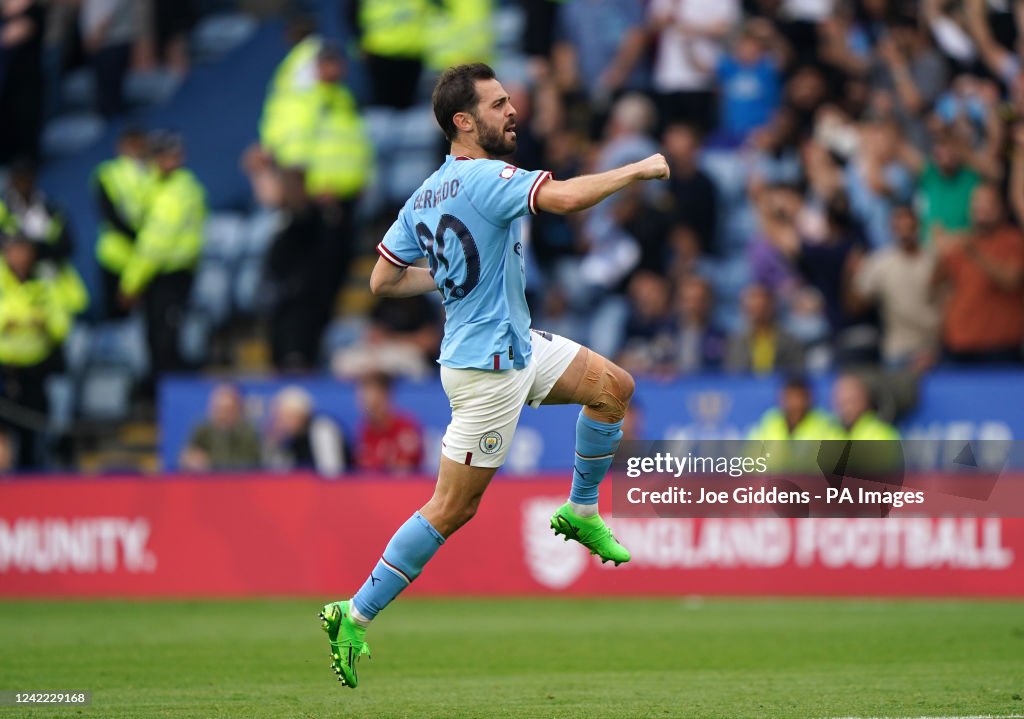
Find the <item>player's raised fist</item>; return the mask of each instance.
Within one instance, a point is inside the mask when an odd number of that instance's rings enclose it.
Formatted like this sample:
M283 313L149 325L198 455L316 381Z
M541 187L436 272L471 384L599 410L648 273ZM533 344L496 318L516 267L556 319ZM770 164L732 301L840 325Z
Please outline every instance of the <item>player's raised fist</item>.
M669 167L665 157L659 153L648 157L638 163L640 174L640 179L647 180L668 179L670 175Z

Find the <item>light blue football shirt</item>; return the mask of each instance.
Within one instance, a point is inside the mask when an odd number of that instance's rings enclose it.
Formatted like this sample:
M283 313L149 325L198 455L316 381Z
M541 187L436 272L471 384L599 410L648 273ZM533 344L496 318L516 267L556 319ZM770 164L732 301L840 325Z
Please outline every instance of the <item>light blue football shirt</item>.
M498 160L449 157L420 187L407 202L377 248L382 258L402 268L427 256L431 273L443 296L446 318L439 363L450 368L506 369L526 367L531 357L530 315L525 296L525 266L518 218L537 211L534 202L538 188L551 174L545 171L528 172Z

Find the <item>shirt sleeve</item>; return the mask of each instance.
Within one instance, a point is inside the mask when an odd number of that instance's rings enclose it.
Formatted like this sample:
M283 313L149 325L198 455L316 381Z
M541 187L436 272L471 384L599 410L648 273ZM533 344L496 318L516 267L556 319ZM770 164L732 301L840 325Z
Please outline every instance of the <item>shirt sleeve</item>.
M396 220L389 229L377 247L378 254L393 265L402 268L406 268L425 255L414 233L409 225L407 215L403 208Z
M536 214L537 210L535 203L537 192L542 184L552 176L549 171L527 171L499 161L487 161L475 160L480 165L474 168L473 176L468 181L468 192L475 209L487 219L498 224L506 224L517 218L529 213Z

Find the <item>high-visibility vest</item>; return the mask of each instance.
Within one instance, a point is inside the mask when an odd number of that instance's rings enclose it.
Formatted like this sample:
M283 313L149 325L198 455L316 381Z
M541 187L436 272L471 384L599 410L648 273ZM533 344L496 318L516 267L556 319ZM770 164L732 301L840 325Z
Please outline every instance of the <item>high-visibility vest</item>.
M868 411L859 417L850 429L845 432L844 439L857 440L891 441L900 439L900 434L894 426L879 419L874 412Z
M316 57L322 45L322 39L318 36L311 36L298 43L289 53L276 70L268 88L260 123L260 139L262 146L276 156L278 148L285 140L290 129L293 102L297 96L313 89L317 85Z
M128 225L137 231L141 225L148 199L154 180L154 171L147 164L129 157L122 156L106 161L98 166L92 180L100 186ZM101 266L116 274L121 274L131 257L134 240L105 222L99 227L99 236L96 247L96 257Z
M428 17L428 0L361 0L359 14L359 22L362 33L361 40L361 48L365 53L390 58L421 58L425 49L425 27Z
M800 440L823 440L834 439L840 430L837 424L825 413L818 410L810 410L791 431L782 412L778 409L771 409L765 413L750 434L751 439L763 441Z
M441 71L455 65L478 62L491 63L494 54L495 38L492 0L444 0L431 12L427 30L426 63L432 70Z
M205 191L193 174L188 169L180 168L155 181L148 208L128 262L122 275L120 291L129 296L138 295L156 275L195 268L204 243L204 225L207 213Z
M5 263L0 259L0 364L25 367L36 365L44 361L63 340L69 331L71 323L70 316L59 298L53 278L41 275L33 276L23 281L19 280Z
M0 230L8 234L26 231L45 259L46 249L58 242L65 230L65 218L58 213L49 213L45 227L37 226L27 226L35 223L13 213L5 202L0 198ZM89 300L87 288L75 267L67 260L47 258L41 263L52 268L52 279L58 299L62 302L66 310L73 315L81 313L87 308Z
M274 149L275 158L282 167L301 167L305 169L307 191L313 196L324 194L347 199L359 193L370 180L373 168L373 152L371 143L353 97L347 89L333 84L320 83L308 92L294 94L289 101L286 126L279 134L280 141Z

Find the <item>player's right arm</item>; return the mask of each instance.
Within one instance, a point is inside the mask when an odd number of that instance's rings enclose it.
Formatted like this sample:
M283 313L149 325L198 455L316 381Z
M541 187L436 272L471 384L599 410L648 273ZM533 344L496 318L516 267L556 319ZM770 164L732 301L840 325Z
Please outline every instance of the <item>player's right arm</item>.
M370 290L375 295L385 297L407 297L425 294L437 290L434 280L428 269L414 266L400 267L381 256L378 260L372 272L370 279Z
M437 290L436 282L428 269L412 265L426 255L413 230L407 209L403 208L396 220L377 246L379 257L370 277L370 290L375 295L385 297L407 297L425 294Z
M538 209L558 214L566 214L581 211L589 208L636 181L668 179L670 174L669 167L663 155L656 154L640 161L602 173L582 176L563 181L551 180L543 183L538 190L534 202Z

